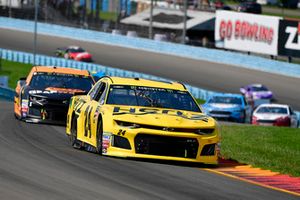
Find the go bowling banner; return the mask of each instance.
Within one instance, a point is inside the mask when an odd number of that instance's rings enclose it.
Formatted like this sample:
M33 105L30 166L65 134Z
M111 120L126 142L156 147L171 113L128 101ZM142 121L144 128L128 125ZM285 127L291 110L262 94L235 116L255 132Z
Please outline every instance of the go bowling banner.
M278 40L279 22L281 18L277 17L268 16L253 14L244 13L229 11L225 11L221 10L216 12L215 31L215 40L217 48L222 48L235 50L249 52L271 55L278 55Z

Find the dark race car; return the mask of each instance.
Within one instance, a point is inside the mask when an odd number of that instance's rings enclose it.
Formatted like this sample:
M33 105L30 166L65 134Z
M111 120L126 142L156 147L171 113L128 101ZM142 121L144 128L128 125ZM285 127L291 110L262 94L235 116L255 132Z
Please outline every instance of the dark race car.
M262 14L262 9L261 5L255 2L251 1L247 1L240 3L237 7L237 11L239 12L243 12L255 14Z
M39 122L61 124L65 124L70 99L73 95L80 94L86 94L91 88L94 83L94 80L87 70L79 70L67 68L51 67L46 67L40 66L38 67L33 67L27 78L22 78L18 81L16 89L14 105L14 111L16 118L29 122Z
M92 55L88 52L82 48L77 46L71 46L63 48L59 48L55 51L55 55L58 57L63 57L67 59L72 59L77 61L88 62L92 62Z

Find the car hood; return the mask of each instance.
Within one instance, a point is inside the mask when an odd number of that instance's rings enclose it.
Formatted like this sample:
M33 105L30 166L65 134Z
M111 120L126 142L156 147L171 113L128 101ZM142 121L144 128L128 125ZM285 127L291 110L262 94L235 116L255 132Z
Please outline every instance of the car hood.
M80 53L70 53L72 57L73 57L76 58L74 57L79 58L90 58L91 56L91 54L87 52L82 52Z
M237 104L230 104L214 103L209 103L211 104L206 104L205 108L220 110L228 110L237 109L241 108L241 106Z
M31 89L28 91L29 95L34 96L42 97L47 98L59 100L68 99L72 96L77 93L83 93L84 91L77 89L58 88L53 87L49 87L42 90L39 90Z
M256 97L272 97L272 92L270 91L255 91L257 92L252 92L252 95Z
M142 124L147 125L158 126L178 128L189 128L210 127L215 127L215 121L211 118L202 113L197 113L193 112L183 111L167 109L149 108L135 107L120 107L118 106L113 108L112 112L113 118L116 121L128 122L136 124Z

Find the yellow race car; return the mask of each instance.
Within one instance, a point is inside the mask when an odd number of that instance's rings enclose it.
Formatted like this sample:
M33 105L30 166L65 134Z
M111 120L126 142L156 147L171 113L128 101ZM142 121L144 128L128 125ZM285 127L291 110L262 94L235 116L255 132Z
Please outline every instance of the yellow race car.
M210 164L217 164L218 157L219 129L217 123L214 119L203 114L195 100L187 90L183 84L175 82L161 82L135 78L131 78L109 77L105 76L99 80L89 92L88 95L80 96L72 96L68 111L66 132L70 139L72 146L76 148L91 150L103 155L121 157L155 159L194 162Z

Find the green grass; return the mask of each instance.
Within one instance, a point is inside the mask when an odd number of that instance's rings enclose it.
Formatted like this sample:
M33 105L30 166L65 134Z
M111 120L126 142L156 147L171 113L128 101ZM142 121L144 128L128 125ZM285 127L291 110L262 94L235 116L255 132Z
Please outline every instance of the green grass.
M300 19L300 16L290 15L283 13L277 13L267 12L263 12L264 15L273 16L275 16L287 18Z
M25 64L9 61L5 60L1 60L0 76L2 75L7 76L9 77L8 86L11 88L15 88L16 86L17 81L22 77L27 77L27 76L30 71L32 67L32 65L30 64Z
M206 101L202 99L196 99L197 103L200 105L204 104Z
M110 21L116 22L117 20L117 13L115 12L99 12L99 16L101 20ZM87 11L89 12L90 15L91 13L91 11ZM95 15L96 13L96 11L92 11L94 12Z
M221 135L222 139L221 144L221 154L224 158L236 160L237 162L248 164L265 169L269 169L273 171L294 176L300 176L300 129L292 128L267 127L253 126L229 126L225 125L221 127Z
M100 19L105 20L115 21L114 22L117 20L117 16L115 12L100 12Z

